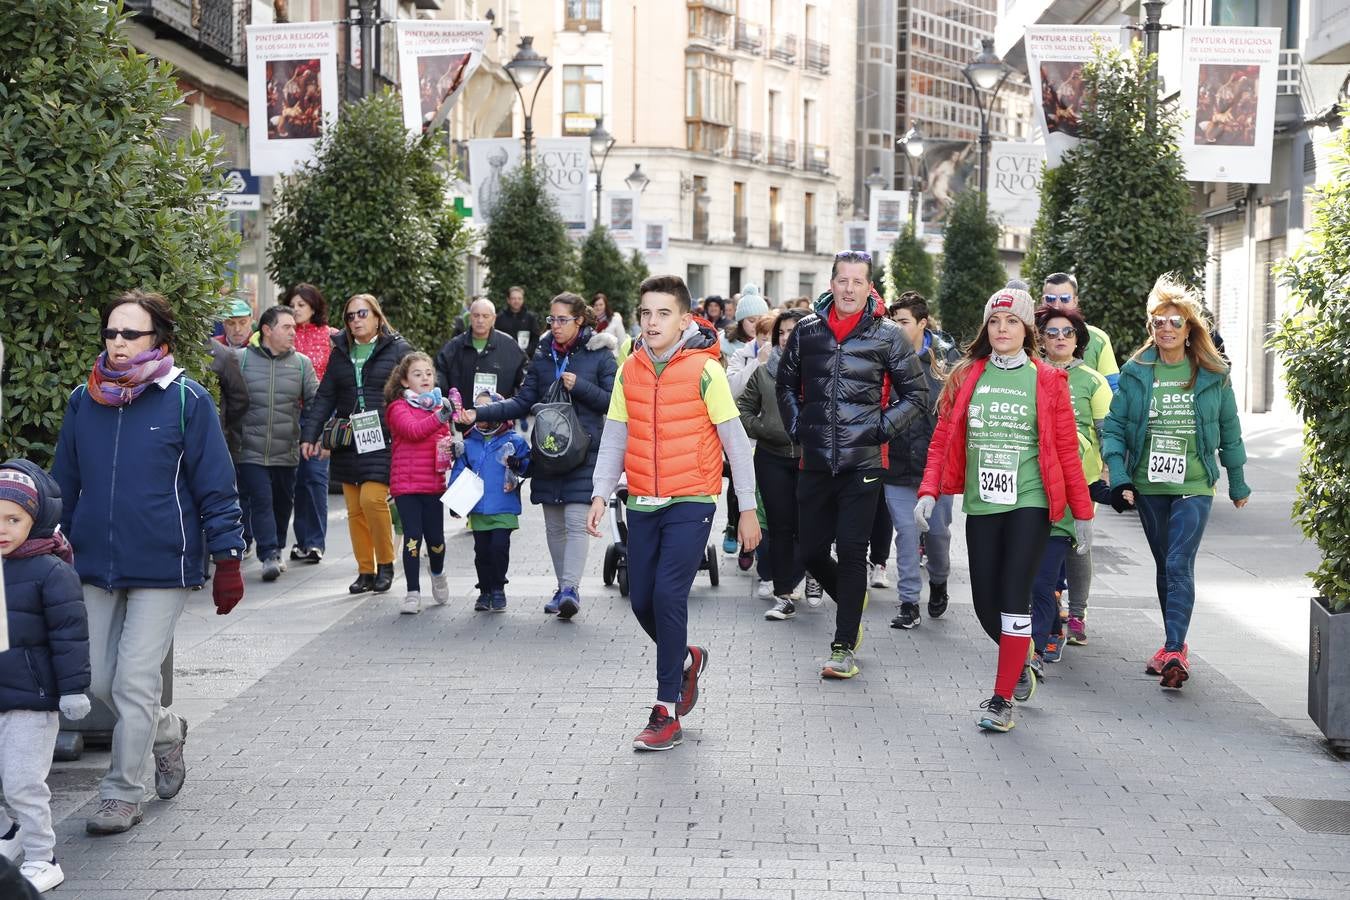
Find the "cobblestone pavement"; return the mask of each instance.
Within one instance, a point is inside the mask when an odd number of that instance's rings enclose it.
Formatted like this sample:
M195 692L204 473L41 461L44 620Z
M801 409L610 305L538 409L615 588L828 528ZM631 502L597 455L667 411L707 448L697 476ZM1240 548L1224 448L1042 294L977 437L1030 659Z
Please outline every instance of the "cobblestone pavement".
M412 618L396 614L399 593L353 600L344 591L352 573L340 511L334 512L331 557L263 588L251 563L242 618L208 617L209 597L196 598L179 638L177 704L193 716L187 785L176 801L148 803L145 823L124 835L94 839L82 833L102 756L57 767L59 857L67 873L63 898L265 898L602 897L865 898L891 896L1067 897L1350 897L1350 836L1306 833L1265 797L1350 799L1350 765L1331 757L1290 705L1306 675L1293 633L1306 595L1271 598L1271 585L1295 584L1309 557L1288 524L1287 430L1273 429L1247 473L1251 483L1278 482L1246 520L1217 503L1200 579L1208 582L1193 627L1194 676L1183 692L1165 694L1141 670L1160 640L1159 618L1136 521L1106 514L1098 531L1100 576L1087 647L1071 647L1007 736L976 729L976 704L990 693L996 650L975 623L965 586L964 541L957 541L950 613L909 633L888 629L894 592L873 590L858 679L823 683L817 673L832 631L832 606L803 610L793 622L766 622L749 580L725 557L719 589L700 576L691 603L691 636L713 653L697 709L685 722L685 744L668 753L636 755L629 746L654 692L654 654L615 588L600 588L601 541L594 542L580 616L568 625L541 614L552 583L537 509L515 538L511 608L501 615L471 612L471 538L454 522L450 541L456 600ZM1243 561L1224 558L1243 539L1254 545ZM1264 597L1264 616L1246 614L1255 597ZM1282 683L1261 701L1260 681Z

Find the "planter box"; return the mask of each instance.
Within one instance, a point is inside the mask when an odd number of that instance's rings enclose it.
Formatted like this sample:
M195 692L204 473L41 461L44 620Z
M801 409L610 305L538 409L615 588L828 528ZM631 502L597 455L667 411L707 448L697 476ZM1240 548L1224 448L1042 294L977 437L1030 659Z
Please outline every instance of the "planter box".
M1308 713L1337 753L1350 754L1350 610L1332 614L1323 598L1311 598L1308 685Z

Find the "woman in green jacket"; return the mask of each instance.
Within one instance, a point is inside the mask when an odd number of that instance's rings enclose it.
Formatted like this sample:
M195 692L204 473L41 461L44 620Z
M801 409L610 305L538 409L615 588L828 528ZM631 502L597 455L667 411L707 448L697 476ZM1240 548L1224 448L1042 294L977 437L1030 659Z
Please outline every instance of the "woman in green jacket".
M1189 677L1187 634L1194 604L1194 563L1213 501L1220 464L1227 470L1228 495L1238 510L1246 505L1251 492L1242 475L1246 458L1228 366L1214 346L1198 295L1166 274L1157 280L1147 302L1149 339L1124 367L1103 431L1103 455L1110 471L1112 507L1118 512L1136 508L1157 567L1156 587L1164 619L1165 642L1145 667L1147 673L1161 676L1161 686L1178 690Z

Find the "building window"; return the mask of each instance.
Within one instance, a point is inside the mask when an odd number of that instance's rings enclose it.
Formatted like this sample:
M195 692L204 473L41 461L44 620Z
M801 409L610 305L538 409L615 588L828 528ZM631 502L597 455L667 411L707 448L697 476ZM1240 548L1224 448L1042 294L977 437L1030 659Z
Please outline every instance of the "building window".
M700 300L705 295L707 266L690 264L687 269L686 285L692 297Z
M780 288L782 281L782 274L781 270L765 270L764 277L763 294L771 302L778 302L783 299L780 292Z
M732 78L732 61L708 52L694 51L686 54L686 104L687 148L694 151L720 153L725 149L730 128L734 121L734 84Z
M601 30L601 0L565 0L564 5L565 29L571 31Z
M585 136L594 128L597 119L603 115L603 65L564 65L563 70L563 101L562 134L572 136Z

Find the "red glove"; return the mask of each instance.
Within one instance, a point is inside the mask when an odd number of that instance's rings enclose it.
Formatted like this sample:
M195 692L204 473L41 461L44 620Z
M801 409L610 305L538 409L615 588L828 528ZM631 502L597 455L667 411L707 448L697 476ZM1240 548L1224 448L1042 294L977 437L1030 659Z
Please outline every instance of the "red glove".
M213 578L213 599L219 616L229 614L242 598L244 593L244 586L238 559L224 559L216 562Z

